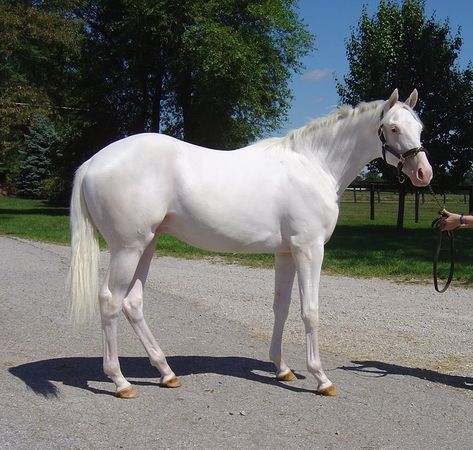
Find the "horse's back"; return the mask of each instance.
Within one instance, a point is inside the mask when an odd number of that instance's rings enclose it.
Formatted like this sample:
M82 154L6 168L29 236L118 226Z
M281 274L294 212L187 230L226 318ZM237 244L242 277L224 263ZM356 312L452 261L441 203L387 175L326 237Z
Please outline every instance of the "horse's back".
M94 176L109 175L124 175L133 176L137 173L146 173L162 163L166 156L172 154L176 147L176 143L180 142L173 138L165 135L154 133L143 133L124 138L113 143L107 146L94 155L89 161L89 165L88 172L94 173Z

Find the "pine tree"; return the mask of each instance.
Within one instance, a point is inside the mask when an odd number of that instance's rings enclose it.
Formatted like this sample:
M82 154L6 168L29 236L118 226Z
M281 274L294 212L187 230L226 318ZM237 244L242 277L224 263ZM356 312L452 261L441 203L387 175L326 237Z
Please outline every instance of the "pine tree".
M25 135L23 148L19 151L21 159L20 162L20 172L16 182L17 195L30 198L39 198L43 197L42 186L43 181L53 174L53 163L57 158L61 156L60 149L60 145L61 140L54 126L50 120L43 116L35 116Z

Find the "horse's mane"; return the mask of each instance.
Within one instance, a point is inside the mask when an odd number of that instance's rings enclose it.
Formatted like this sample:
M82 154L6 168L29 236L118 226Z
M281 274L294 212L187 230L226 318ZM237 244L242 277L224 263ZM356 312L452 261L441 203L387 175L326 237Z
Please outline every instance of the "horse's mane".
M368 111L376 112L379 107L384 104L383 100L368 102L362 102L355 107L348 105L339 106L335 111L327 115L313 119L305 126L289 131L286 136L267 138L256 143L260 146L265 146L270 149L278 148L287 150L294 149L294 143L303 138L315 135L320 130L326 129L343 120L352 118L353 119L357 118L362 114Z
M306 125L300 128L290 131L286 136L287 139L292 140L309 135L312 135L319 130L332 127L336 123L338 123L343 120L357 120L362 113L371 112L374 114L384 103L383 99L370 102L362 102L355 107L348 105L339 106L336 110L329 115L313 119Z
M279 148L294 149L294 144L302 139L314 137L322 130L329 129L342 121L349 123L356 121L361 120L361 116L366 119L365 113L370 113L368 120L381 122L386 120L394 108L389 111L382 120L380 108L385 104L385 100L377 100L369 102L361 102L355 107L348 105L339 106L335 111L327 115L313 119L305 126L289 131L287 135L282 137L264 139L258 143L272 148L279 143ZM422 123L415 111L404 103L398 102L398 105L411 111L418 121Z

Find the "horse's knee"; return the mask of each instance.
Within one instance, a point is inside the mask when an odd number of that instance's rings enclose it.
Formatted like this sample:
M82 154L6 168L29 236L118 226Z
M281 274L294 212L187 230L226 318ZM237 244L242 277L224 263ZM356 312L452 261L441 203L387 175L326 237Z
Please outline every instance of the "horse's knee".
M276 321L286 321L289 311L289 304L287 305L276 305L276 303L273 307L273 313Z
M316 329L318 324L319 318L318 312L316 308L312 308L303 312L301 315L302 320L304 324L306 332L310 332Z

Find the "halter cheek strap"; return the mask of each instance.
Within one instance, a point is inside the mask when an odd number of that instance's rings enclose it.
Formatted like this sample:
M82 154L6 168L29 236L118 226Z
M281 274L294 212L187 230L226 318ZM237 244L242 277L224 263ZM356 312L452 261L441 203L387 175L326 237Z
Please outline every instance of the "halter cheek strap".
M378 129L378 135L380 140L382 144L382 155L385 162L387 163L386 156L386 152L390 153L398 159L399 161L397 165L397 177L399 182L402 183L406 180L402 173L402 169L406 160L414 157L420 152L425 152L428 156L428 151L422 146L413 148L408 150L402 154L398 152L387 143L383 130L383 124L381 124ZM381 115L381 121L383 116L383 112Z

